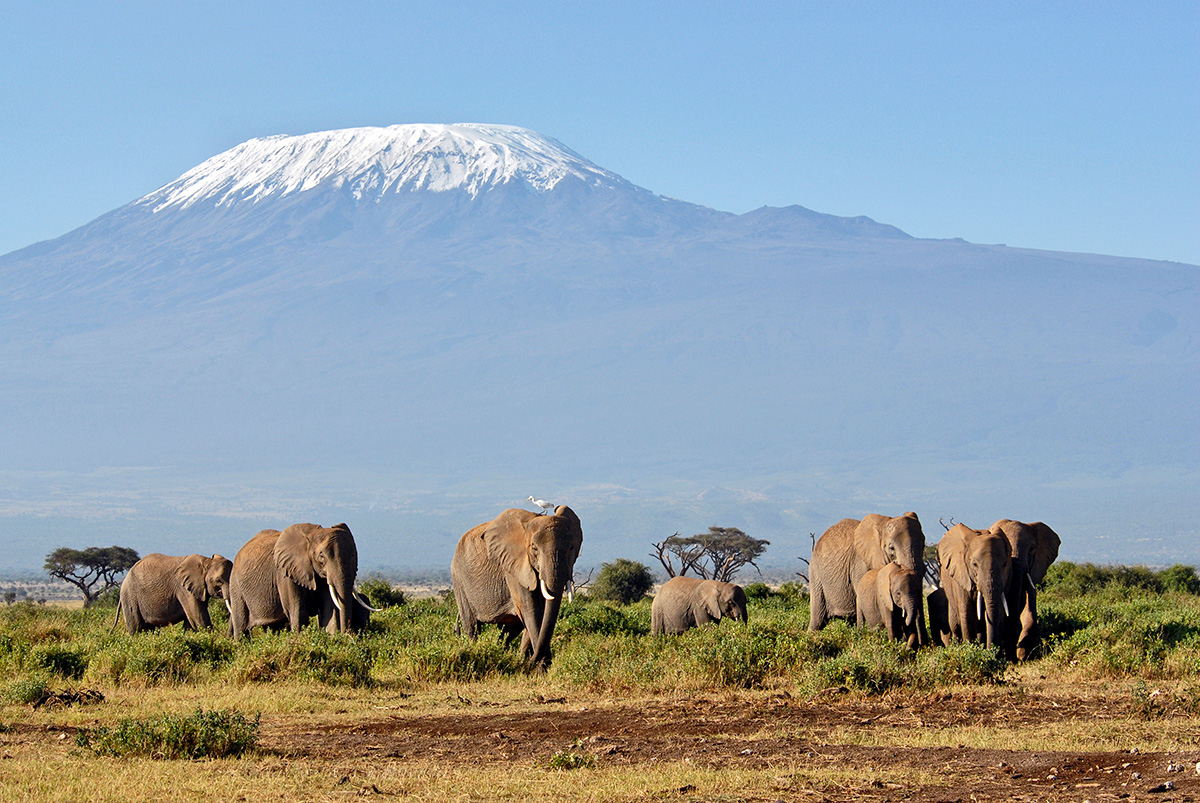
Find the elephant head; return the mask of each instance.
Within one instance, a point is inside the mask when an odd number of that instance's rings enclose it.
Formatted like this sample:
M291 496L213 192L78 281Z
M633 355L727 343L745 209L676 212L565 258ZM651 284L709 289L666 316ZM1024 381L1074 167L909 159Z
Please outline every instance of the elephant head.
M730 583L715 581L706 581L701 584L699 591L701 599L710 616L716 620L727 618L744 623L747 622L747 601L745 593L741 586Z
M354 539L347 525L343 523L327 528L312 524L293 524L281 533L275 545L274 554L277 569L294 583L310 591L317 591L321 582L326 585L337 612L333 629L345 633L353 630L351 605L355 599L354 587L358 565L357 551Z
M574 564L579 554L583 538L580 520L568 506L560 505L551 516L518 509L506 510L489 524L482 535L488 556L500 567L511 587L513 583L545 601L540 620L540 633L528 633L534 662L546 664L549 660L549 645L564 593L573 576ZM513 593L513 599L524 596Z
M948 604L956 609L963 639L967 640L986 633L985 644L991 648L1003 644L1006 621L1009 614L1007 592L1012 576L1011 552L1007 539L998 532L975 530L958 523L944 535L937 547L943 585L947 588Z
M889 517L877 514L866 515L855 530L855 551L864 560L866 569L880 568L893 561L921 576L924 572L924 559L925 537L916 513L910 511L896 517Z
M915 572L896 563L889 563L879 571L876 580L876 590L881 615L886 610L885 627L893 638L906 640L913 649L926 643L923 617L923 596L922 579Z
M222 598L228 610L230 597L230 578L232 570L232 562L217 553L208 558L198 555L191 555L181 560L176 569L176 573L180 586L197 599L205 602L212 598Z

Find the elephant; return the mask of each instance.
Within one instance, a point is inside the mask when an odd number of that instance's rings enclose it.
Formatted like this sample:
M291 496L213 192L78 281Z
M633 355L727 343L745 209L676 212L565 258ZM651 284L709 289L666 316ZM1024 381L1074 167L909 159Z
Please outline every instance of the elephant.
M1058 535L1047 525L1041 522L1027 523L1002 518L991 526L990 531L1003 533L1011 546L1012 574L1006 596L1010 610L1020 614L1008 619L1005 640L1006 651L1011 660L1024 661L1036 649L1040 641L1037 623L1036 587L1044 578L1049 567L1057 558L1061 541Z
M727 618L743 622L747 622L747 599L742 586L715 580L676 576L664 583L654 597L651 609L651 631L653 635L682 633L688 629Z
M872 569L864 574L856 586L857 625L861 627L884 628L892 639L905 642L913 649L929 644L925 624L922 578L911 570L892 562L878 569Z
M1009 543L1002 533L989 530L975 530L960 523L949 530L937 545L940 568L941 587L945 589L950 639L966 641L981 641L989 647L1003 647L1009 608L1006 596L1013 572Z
M371 608L354 589L358 560L354 538L345 523L329 528L306 523L292 525L282 531L265 529L250 539L235 556L231 577L231 626L235 638L257 626L275 629L288 627L295 633L313 616L318 616L319 625L332 632L351 633L365 626Z
M871 513L862 520L844 519L827 529L815 543L809 567L810 613L810 630L820 630L833 617L855 617L857 612L855 589L857 583L866 572L894 562L912 571L919 577L923 576L925 538L916 512L907 512L896 518Z
M130 569L120 587L117 620L123 618L129 634L182 622L185 629L211 628L212 624L208 610L208 601L219 596L229 607L231 562L219 554L207 557L197 554L182 557L153 553L141 558Z
M583 539L580 520L569 507L560 504L551 515L513 508L505 510L494 519L468 530L459 540L451 564L452 585L458 612L457 630L472 640L478 639L481 623L498 624L510 642L522 633L521 648L532 665L545 669L549 667L552 658L550 644L564 593L572 577Z

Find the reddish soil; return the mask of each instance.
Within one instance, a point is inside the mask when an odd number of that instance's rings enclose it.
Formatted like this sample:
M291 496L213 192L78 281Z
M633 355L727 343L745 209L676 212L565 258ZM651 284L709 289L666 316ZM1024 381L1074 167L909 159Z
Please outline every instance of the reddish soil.
M767 699L713 701L699 698L596 706L556 698L516 712L463 700L461 709L445 714L398 713L349 725L308 728L265 725L261 746L285 757L327 759L357 755L383 761L423 759L480 764L490 762L530 762L546 767L554 752L570 750L591 755L598 766L636 766L652 762L687 761L697 766L747 768L792 775L776 776L777 797L754 797L747 800L877 800L886 801L1059 800L1076 801L1125 800L1200 801L1199 749L1176 754L1136 752L1053 752L1020 742L1021 724L1063 722L1073 728L1127 714L1105 699L1058 699L1031 694L1013 698L964 693L905 700L853 699L834 693L813 701L780 695ZM925 747L874 747L834 743L847 728L875 731L863 741L887 743L887 730L974 724L1013 728L1015 743L1012 750L981 750L955 746ZM868 768L861 784L813 788L797 777L805 770ZM938 781L921 787L877 780L894 776L903 781L911 769L922 769ZM693 789L665 790L668 797L688 801Z

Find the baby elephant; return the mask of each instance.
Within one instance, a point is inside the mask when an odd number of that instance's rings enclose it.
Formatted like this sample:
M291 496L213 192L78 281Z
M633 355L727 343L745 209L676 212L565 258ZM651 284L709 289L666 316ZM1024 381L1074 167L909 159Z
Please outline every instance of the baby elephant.
M745 622L747 618L747 603L745 593L740 586L724 582L679 576L671 579L663 585L653 599L651 614L651 634L679 634L690 628L727 617Z
M233 562L215 553L210 559L197 554L181 557L155 553L143 557L130 569L121 585L118 609L118 621L123 615L127 631L131 634L184 621L184 629L210 628L212 624L208 610L208 600L213 597L222 597L228 609L230 596L229 584Z
M924 620L922 585L920 576L911 570L894 563L888 563L884 567L869 571L863 575L856 586L857 625L885 629L891 638L900 641L906 641L910 647L914 648L928 643Z

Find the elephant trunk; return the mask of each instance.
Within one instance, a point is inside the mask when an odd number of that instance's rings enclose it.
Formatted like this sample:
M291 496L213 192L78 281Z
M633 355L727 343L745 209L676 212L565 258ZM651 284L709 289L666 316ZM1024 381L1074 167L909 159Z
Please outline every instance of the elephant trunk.
M539 632L532 647L534 664L548 669L550 662L550 643L560 609L562 597L549 598L544 610Z
M990 648L1002 645L1004 640L1004 636L1007 612L1006 588L992 584L986 584L980 589L979 602L984 614L980 616L981 624L985 624L986 639L985 644Z

